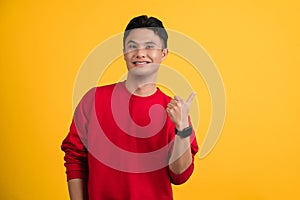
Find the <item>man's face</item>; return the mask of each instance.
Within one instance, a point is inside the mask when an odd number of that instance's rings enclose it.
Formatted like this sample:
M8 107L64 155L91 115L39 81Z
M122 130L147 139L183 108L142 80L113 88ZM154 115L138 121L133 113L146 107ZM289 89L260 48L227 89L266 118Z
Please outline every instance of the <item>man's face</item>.
M124 48L124 58L126 62L127 67L129 71L138 75L150 75L157 72L159 68L160 64L166 57L168 53L167 49L163 49L163 45L162 41L159 36L155 34L152 30L145 28L132 29L125 41Z

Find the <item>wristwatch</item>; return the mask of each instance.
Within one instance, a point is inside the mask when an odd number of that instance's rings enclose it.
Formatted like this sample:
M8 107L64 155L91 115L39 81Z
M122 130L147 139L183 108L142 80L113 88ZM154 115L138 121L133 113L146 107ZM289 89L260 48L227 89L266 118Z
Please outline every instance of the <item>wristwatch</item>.
M180 131L175 128L175 131L176 135L181 136L179 137L185 138L191 135L192 133L192 126L189 126L185 128L181 131Z

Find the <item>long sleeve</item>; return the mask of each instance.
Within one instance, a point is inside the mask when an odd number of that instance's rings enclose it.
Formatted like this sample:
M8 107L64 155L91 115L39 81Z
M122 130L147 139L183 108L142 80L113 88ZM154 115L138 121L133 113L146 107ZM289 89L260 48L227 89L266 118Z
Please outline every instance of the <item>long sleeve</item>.
M88 177L88 163L87 156L88 158L87 143L87 132L89 109L93 104L93 101L92 101L94 93L91 89L82 99L78 105L75 111L73 118L68 135L65 138L62 143L61 148L65 153L64 157L67 177L67 181L68 180L76 178L87 179Z
M69 133L62 143L61 148L65 153L64 157L67 177L67 181L68 180L76 178L87 179L88 172L87 161L87 151L82 141L81 140L76 128L75 121L73 118Z
M195 155L198 151L198 145L196 139L195 133L193 129L192 135L190 137L190 144L192 156L192 161L189 167L183 172L179 174L176 174L169 169L169 174L171 182L172 183L176 185L179 185L184 183L189 179L193 172L194 168L194 157ZM191 126L191 122L189 117L189 123ZM174 148L174 147L175 146L171 147Z

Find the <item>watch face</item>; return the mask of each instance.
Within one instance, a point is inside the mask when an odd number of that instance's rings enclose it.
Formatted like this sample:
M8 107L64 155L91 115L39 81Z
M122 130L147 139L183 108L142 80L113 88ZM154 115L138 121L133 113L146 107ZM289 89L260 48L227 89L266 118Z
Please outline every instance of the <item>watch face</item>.
M192 126L188 126L190 127L185 128L181 131L178 131L176 128L176 135L177 135L184 138L190 136L192 133Z

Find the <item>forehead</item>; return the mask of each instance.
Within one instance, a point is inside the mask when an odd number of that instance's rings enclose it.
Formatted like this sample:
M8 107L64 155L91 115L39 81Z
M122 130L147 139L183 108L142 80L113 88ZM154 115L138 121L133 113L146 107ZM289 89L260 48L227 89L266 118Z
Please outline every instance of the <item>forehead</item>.
M159 45L162 45L162 42L160 38L157 34L154 33L154 31L146 28L139 28L131 30L128 36L125 41L125 45L129 40L134 41L138 43L153 42L154 42Z

